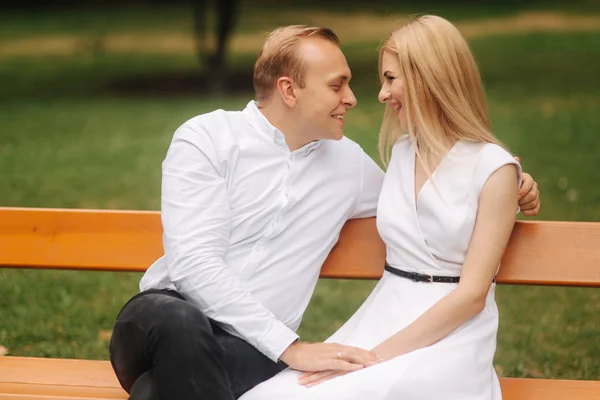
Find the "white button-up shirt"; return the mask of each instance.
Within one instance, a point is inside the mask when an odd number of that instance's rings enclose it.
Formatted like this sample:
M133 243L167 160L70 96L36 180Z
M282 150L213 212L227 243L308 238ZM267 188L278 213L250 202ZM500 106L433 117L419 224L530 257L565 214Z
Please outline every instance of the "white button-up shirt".
M337 240L341 228L348 219L374 216L384 174L380 167L354 142L346 138L339 141L325 140L312 142L291 153L283 134L268 122L253 101L241 112L216 111L193 118L182 125L175 133L163 166L162 191L162 212L164 255L151 266L140 282L140 290L169 288L175 290L230 333L244 339L275 362L297 337L296 333L319 276L321 266Z

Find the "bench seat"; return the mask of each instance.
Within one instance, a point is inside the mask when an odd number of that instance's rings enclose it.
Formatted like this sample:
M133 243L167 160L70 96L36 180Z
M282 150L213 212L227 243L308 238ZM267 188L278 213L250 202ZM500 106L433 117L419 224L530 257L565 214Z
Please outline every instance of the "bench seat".
M37 358L8 356L0 358L0 400L84 400L127 399L127 394L120 386L108 361ZM600 399L600 381L583 381L516 378L500 378L504 400L556 400L561 399L596 400Z
M78 399L127 399L127 394L121 387L108 361L40 358L7 356L0 358L0 400L12 399L17 400L50 399L54 400L65 399L73 400Z

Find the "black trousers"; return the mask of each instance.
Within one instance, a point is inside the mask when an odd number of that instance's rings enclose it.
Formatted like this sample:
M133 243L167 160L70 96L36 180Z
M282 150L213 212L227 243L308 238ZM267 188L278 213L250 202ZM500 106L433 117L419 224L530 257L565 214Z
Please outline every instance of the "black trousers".
M121 385L130 395L130 400L188 400L227 400L236 399L251 388L273 376L287 366L283 362L273 362L245 341L225 332L199 310L173 290L149 290L134 296L123 308L117 318L110 344L110 360Z

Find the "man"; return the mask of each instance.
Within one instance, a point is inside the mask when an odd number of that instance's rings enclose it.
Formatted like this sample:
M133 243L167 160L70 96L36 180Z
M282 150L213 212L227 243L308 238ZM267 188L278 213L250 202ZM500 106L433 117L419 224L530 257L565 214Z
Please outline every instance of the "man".
M343 137L344 116L357 102L349 86L351 74L337 37L330 29L290 26L271 32L255 63L254 82L257 102L250 102L242 112L216 111L193 118L177 129L163 165L162 210L165 255L150 267L140 283L141 292L127 303L118 317L110 347L112 364L120 381L132 399L234 399L287 366L303 371L352 370L378 363L377 356L368 350L333 344L299 342L296 332L319 275L320 267L336 241L341 228L348 219L374 216L384 173L353 141ZM537 214L539 203L533 181L528 175L521 207Z

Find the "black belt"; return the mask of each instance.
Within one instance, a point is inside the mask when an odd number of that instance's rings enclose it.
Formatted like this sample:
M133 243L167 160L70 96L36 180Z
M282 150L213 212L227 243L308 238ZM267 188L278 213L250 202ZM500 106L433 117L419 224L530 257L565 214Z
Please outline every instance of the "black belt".
M439 283L458 283L461 278L458 276L453 277L451 276L436 276L428 274L423 274L414 272L410 272L402 270L392 267L386 263L385 266L385 270L391 273L401 277L409 279L416 282Z

